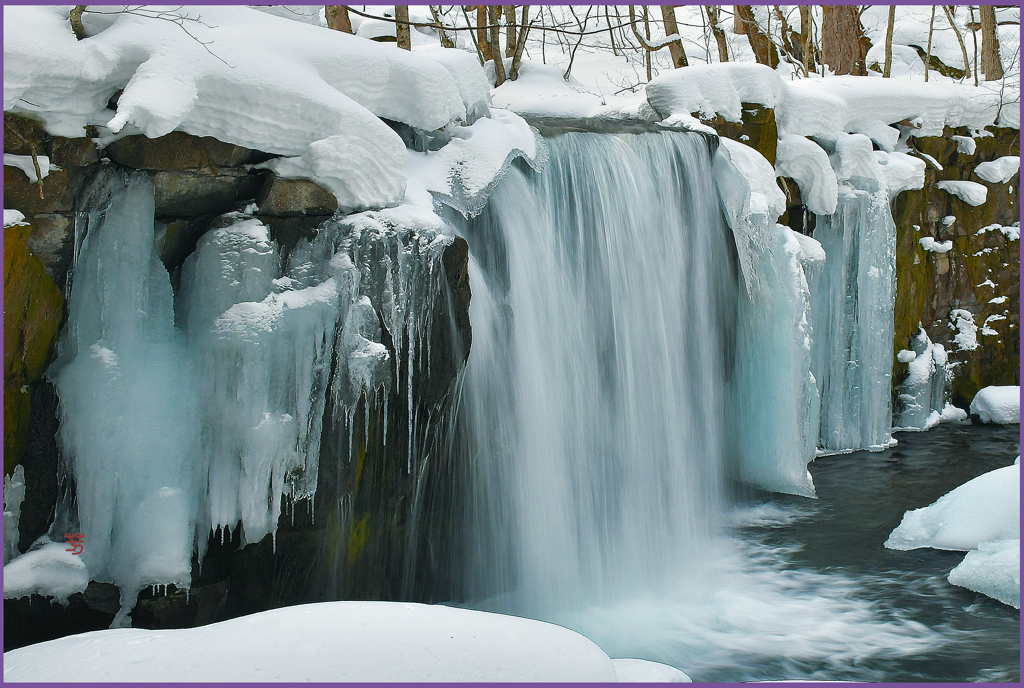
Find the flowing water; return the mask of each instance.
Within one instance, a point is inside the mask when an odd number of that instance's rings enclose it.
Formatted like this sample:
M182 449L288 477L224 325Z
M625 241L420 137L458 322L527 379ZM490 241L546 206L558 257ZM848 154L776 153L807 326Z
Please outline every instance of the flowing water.
M478 607L549 620L583 632L614 657L640 657L675 665L699 681L795 679L884 681L913 680L1006 680L1020 674L1015 647L1019 616L1014 610L949 585L944 579L961 554L885 551L881 544L906 510L925 505L975 474L1012 461L1017 452L1007 431L955 469L947 466L911 478L930 462L952 460L937 438L985 433L968 427L907 436L905 447L821 458L810 467L820 500L730 489L735 432L771 437L771 429L730 426L730 397L782 399L752 388L774 378L759 369L759 352L733 346L748 317L734 243L721 215L711 172L711 146L697 135L567 135L550 138L550 166L541 174L513 169L482 214L465 228L471 249L473 343L462 402L474 466L471 590ZM854 415L851 432L836 441L887 444L888 376L884 380L864 379L833 396ZM863 257L864 267L835 282L836 298L856 306L874 273L868 251L847 246L847 262ZM833 335L860 350L873 344L854 318L836 317L849 331ZM793 333L779 332L777 358L786 354ZM891 252L886 238L891 221L881 226L881 260ZM744 416L765 424L783 416L769 412ZM884 386L878 399L860 399L860 390ZM970 635L980 627L995 634L979 643ZM765 287L782 291L789 282L781 278ZM795 306L779 312L798 322ZM780 241L765 250L784 252Z

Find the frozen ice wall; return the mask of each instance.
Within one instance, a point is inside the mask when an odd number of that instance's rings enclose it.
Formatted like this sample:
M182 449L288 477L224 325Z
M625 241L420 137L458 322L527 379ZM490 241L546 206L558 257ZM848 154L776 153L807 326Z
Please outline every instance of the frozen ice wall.
M715 198L709 141L698 135L671 133L660 135L567 134L551 138L548 168L541 174L513 172L498 188L484 214L470 225L469 238L475 265L482 274L474 283L471 311L475 334L463 398L475 442L476 493L472 504L479 561L474 569L483 593L516 590L493 605L520 613L546 614L664 585L670 576L699 571L720 507L725 451L726 384L733 357L733 333L738 285L735 249Z
M895 293L895 227L889 210L887 190L877 179L853 175L840 185L838 206L834 215L818 216L813 235L822 245L828 257L824 266L810 281L814 340L812 369L821 393L820 433L819 443L826 451L862 448L880 449L890 444L893 313Z
M894 426L906 429L927 429L940 422L946 403L945 393L948 381L947 356L943 345L933 343L922 328L912 340L910 349L899 352L896 359L908 365L908 373L899 390L898 398L899 410Z
M193 460L200 452L199 407L193 361L174 325L173 300L169 276L154 252L154 205L152 184L145 173L137 173L125 180L114 178L107 212L94 214L79 254L69 300L69 317L59 349L59 361L49 370L60 396L60 443L76 487L78 517L85 547L82 557L93 580L112 582L120 587L122 607L114 625L125 624L138 592L147 585L171 583L188 588L195 525L200 503L200 486L204 478Z

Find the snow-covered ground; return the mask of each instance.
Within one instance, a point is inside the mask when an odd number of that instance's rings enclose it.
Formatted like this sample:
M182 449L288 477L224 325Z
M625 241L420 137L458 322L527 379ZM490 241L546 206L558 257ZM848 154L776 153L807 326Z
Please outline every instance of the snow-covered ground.
M4 682L261 682L543 682L690 681L682 672L665 665L635 659L613 660L589 639L560 626L522 618L436 605L378 602L331 602L281 608L192 629L154 631L135 629L116 629L71 636L6 652L3 659Z
M979 416L982 422L989 423L1009 424L1020 422L1020 386L991 386L982 389L975 396L970 405L970 412Z

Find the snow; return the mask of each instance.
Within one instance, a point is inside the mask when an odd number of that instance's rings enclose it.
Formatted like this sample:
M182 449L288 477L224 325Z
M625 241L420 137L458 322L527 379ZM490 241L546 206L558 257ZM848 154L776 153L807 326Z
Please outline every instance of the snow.
M82 556L70 553L68 544L52 542L44 536L35 542L30 550L4 566L3 577L4 599L13 599L37 594L52 597L58 602L66 605L70 595L84 591L88 585L90 578L89 572Z
M557 67L523 59L517 80L505 82L493 92L492 102L495 107L507 109L524 116L542 118L547 117L584 118L594 115L602 105L601 97L588 91L584 85L572 76L567 80L563 79L564 68Z
M902 152L885 153L884 151L876 151L875 155L888 189L890 198L893 198L902 191L923 189L924 188L926 163L922 160Z
M775 169L777 176L792 178L796 181L800 189L802 203L813 213L830 215L835 211L838 200L838 183L827 154L819 145L801 136L790 134L780 134L777 147Z
M974 317L972 313L963 309L953 309L950 318L952 327L956 329L957 333L954 337L954 342L959 350L973 350L978 348L977 335L978 328L974 321Z
M838 133L835 139L835 152L829 156L837 178L840 182L852 180L855 176L873 180L882 179L882 170L874 153L871 140L863 134L852 134Z
M764 205L772 218L777 218L786 212L786 199L785 194L778 185L774 168L758 151L742 143L726 138L722 138L719 150L728 157L749 184L752 203Z
M311 142L342 134L361 141L361 147L401 150L401 139L378 118L396 120L429 131L469 117L464 101L479 90L478 82L461 89L448 67L432 60L427 51L414 53L242 7L185 7L169 11L167 18L181 17L180 23L154 18L155 10L113 13L87 12L83 18L89 38L77 42L67 20L67 7L5 7L4 110L38 114L53 135L81 136L84 124L99 124L114 132L140 131L153 138L176 129L282 155L302 156ZM118 88L123 88L115 113L104 109L109 98ZM49 37L44 43L34 38L41 34Z
M783 81L770 67L758 64L733 62L708 65L696 65L662 74L650 81L646 88L647 99L653 108L664 117L673 116L692 117L692 113L698 113L708 119L720 114L727 121L740 122L742 118L741 106L743 102L760 104L778 110L783 105L786 95Z
M1004 156L995 160L978 164L975 168L975 174L980 178L990 183L1008 183L1019 170L1020 164L1020 160L1019 156Z
M1020 386L990 386L982 389L977 393L971 403L970 412L979 416L982 422L988 423L1011 424L1020 422Z
M959 198L970 205L977 206L984 204L987 197L988 188L978 183L967 181L941 181L936 183L936 187L949 193Z
M4 227L6 227L20 224L24 224L25 217L24 214L19 211L11 209L4 209Z
M900 524L890 535L884 546L891 549L906 550L928 547L939 549L964 551L976 548L983 542L1005 539L1019 539L1020 527L1020 465L1012 465L988 472L954 489L929 506L906 512Z
M942 421L958 421L966 417L965 412L945 402L948 372L948 357L943 345L931 341L924 329L920 329L911 341L911 349L897 353L897 361L908 365L907 375L900 385L898 399L900 403L898 416L894 420L895 427L902 430L927 430Z
M443 606L385 602L329 602L280 608L192 629L169 630L115 629L76 635L12 650L4 655L4 682L46 682L67 680L68 667L73 666L76 682L331 682L615 682L620 665L627 678L682 680L683 675L667 666L627 662L617 665L590 640L566 628L528 619Z
M959 136L955 135L950 138L957 143L957 152L969 155L974 155L976 151L977 145L975 139L969 136Z
M961 563L950 572L947 580L952 584L978 592L1018 609L1020 608L1020 538L980 543L977 549L970 551Z
M637 659L612 659L618 682L641 683L664 682L692 682L689 676L675 668L661 663Z
M36 183L40 179L36 174L32 156L17 155L5 153L3 154L4 167L10 166L20 169L29 179L30 183ZM37 155L36 160L38 161L41 178L45 179L48 176L51 169L60 169L55 166L51 166L47 156Z
M908 350L902 350L897 353L897 361L901 363L908 363L912 362L916 359L917 355L914 351Z
M951 240L940 242L936 241L934 237L929 236L920 238L919 241L924 249L926 251L943 254L951 250L953 245Z

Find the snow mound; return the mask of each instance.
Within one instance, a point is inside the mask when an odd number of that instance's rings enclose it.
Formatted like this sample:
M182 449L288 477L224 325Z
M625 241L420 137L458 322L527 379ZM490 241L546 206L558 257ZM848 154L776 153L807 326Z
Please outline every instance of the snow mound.
M983 423L1011 424L1020 422L1020 386L991 386L982 389L975 396L970 405L970 413L979 416Z
M1008 183L1019 170L1020 164L1020 160L1019 156L1004 156L990 162L984 162L977 165L975 169L977 176L985 181L992 183Z
M1019 539L1020 525L1020 465L1012 465L985 473L948 493L930 506L906 512L900 524L890 535L885 544L888 549L906 550L928 547L949 550L969 550L978 547L980 543L1003 539Z
M968 552L962 563L953 569L948 577L948 581L952 584L978 592L1015 608L1020 609L1020 538L981 543L977 549Z
M944 190L972 206L979 206L985 203L988 189L984 186L975 182L965 181L941 181L936 184L937 188Z
M394 120L429 131L467 118L467 100L479 111L480 90L478 81L461 87L454 76L468 71L449 59L442 64L431 59L429 50L415 54L351 35L285 19L244 7L182 7L161 12L141 7L131 12L87 12L83 17L88 37L79 42L71 31L67 7L18 6L4 10L4 110L38 114L51 134L80 137L86 124L104 125L117 134L128 125L152 138L177 130L282 155L303 156L309 143L340 134L397 155L402 140L378 118ZM109 98L122 88L114 114L105 108Z
M508 80L493 91L492 102L495 107L508 109L527 117L585 118L594 115L603 103L601 97L588 91L584 85L571 76L568 80L563 79L564 68L538 63L523 59L521 63L518 78L514 81ZM511 66L506 60L506 70Z
M76 682L223 682L479 682L560 681L616 682L617 665L589 639L562 627L522 618L441 606L380 602L331 602L281 608L192 629L151 631L138 629L115 629L70 636L4 653L4 681L67 681L68 666L74 666ZM622 666L629 676L640 669L628 663Z
M923 189L925 178L926 163L920 159L901 152L893 152L875 151L876 159L879 164L891 199L902 191Z
M33 549L17 557L4 567L3 574L4 599L18 598L37 594L51 597L63 604L67 604L68 596L85 590L89 582L89 573L82 557L71 553L67 544L53 542L44 536L33 544Z
M4 227L6 227L20 224L24 224L25 218L24 214L19 211L11 209L4 209Z

